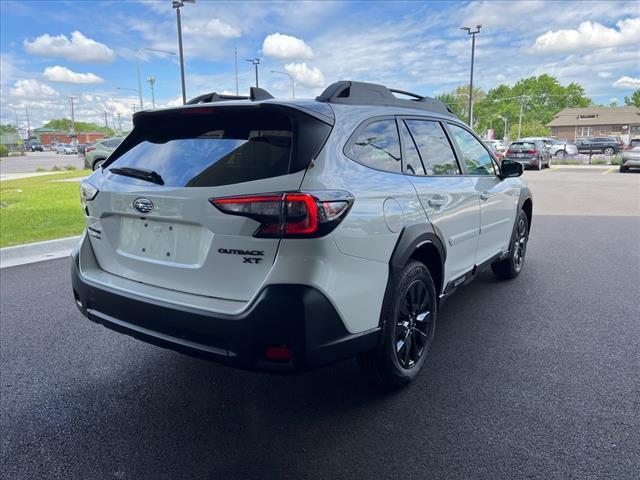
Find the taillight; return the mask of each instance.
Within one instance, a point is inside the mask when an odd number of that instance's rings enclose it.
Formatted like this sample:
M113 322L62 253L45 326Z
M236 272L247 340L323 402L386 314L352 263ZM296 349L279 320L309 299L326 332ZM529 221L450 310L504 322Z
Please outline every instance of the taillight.
M263 238L300 238L317 237L325 235L334 229L344 217L353 202L353 197L350 193L342 191L324 191L320 192L288 192L273 194L218 198L209 199L210 203L226 214L248 217L260 223L253 236Z
M94 146L89 146L85 148L85 153L88 153L94 150L96 150L96 147Z
M539 152L536 150L527 150L523 153L530 154L536 154Z
M510 155L514 153L511 149L508 149L505 153L506 155Z

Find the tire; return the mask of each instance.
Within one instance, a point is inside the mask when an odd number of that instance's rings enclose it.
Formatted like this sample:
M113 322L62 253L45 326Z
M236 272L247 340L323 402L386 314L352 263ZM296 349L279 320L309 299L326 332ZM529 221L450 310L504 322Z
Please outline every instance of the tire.
M615 149L612 147L606 147L603 151L604 155L609 156L611 156L615 154Z
M543 168L543 163L542 158L539 158L538 165L538 170L542 170Z
M97 171L102 165L107 160L103 159L98 159L100 160L96 160L93 165L93 171Z
M560 159L564 159L567 154L565 150L558 150L555 155L556 158Z
M511 279L517 277L520 273L523 267L528 239L529 227L528 217L524 211L520 210L519 214L516 220L516 225L510 243L508 257L502 260L495 262L491 265L492 270L497 277L504 279Z
M386 389L399 389L414 380L425 363L434 336L437 313L436 291L434 282L429 270L422 262L410 261L403 269L394 282L393 293L383 304L382 327L380 340L377 349L358 355L358 362L366 375L378 385Z
M627 173L629 170L629 168L627 167L622 166L624 165L620 165L619 169L620 173Z

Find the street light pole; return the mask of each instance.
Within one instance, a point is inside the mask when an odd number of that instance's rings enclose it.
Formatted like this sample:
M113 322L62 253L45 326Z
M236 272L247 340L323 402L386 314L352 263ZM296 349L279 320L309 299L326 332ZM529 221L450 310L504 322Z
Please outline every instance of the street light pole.
M75 125L74 106L74 100L78 97L73 96L69 96L70 105L71 109L71 120L72 124L71 126L72 134L75 134Z
M507 129L508 122L508 118L500 115L499 114L495 114L493 115L504 121L504 127L503 140L507 139L508 137L508 127Z
M521 95L520 98L520 108L519 117L518 134L518 138L522 137L521 136L522 125L523 117L524 103L525 99L525 95Z
M186 89L185 85L184 62L182 36L181 17L180 8L184 6L185 3L195 3L195 0L172 0L172 7L176 10L177 26L178 34L179 50L180 62L181 80L182 94L183 104L186 104Z
M247 59L246 61L250 62L254 65L255 69L256 87L257 88L259 87L258 68L258 67L260 63L260 59L258 58L254 58L256 59Z
M476 29L472 31L472 27L462 27L461 29L466 31L470 35L472 36L472 42L471 63L470 72L469 95L469 126L473 129L473 84L474 66L475 44L475 37L480 31L482 25L476 25Z
M238 68L237 48L234 48L234 52L235 70L235 74L236 92L236 96L239 96L239 88L238 69Z
M28 140L32 139L31 138L30 118L29 115L28 107L25 104L25 110L27 122L27 126L28 130L27 129L28 135Z
M175 52L159 49L145 47L138 50L136 54L137 83L138 87L137 89L139 100L140 110L144 110L143 104L140 69L140 55L147 51L157 52L166 54L171 55L175 55ZM183 82L183 88L184 84ZM183 91L184 92L184 87Z
M154 110L155 108L155 104L154 85L156 80L154 76L148 76L147 78L147 82L150 84L152 97L152 106Z
M276 73L286 75L288 76L291 82L292 92L292 98L295 99L295 82L293 76L289 73L287 72L274 70L270 70L272 74L273 73Z
M19 130L19 122L17 110L15 107L11 106L8 107L14 110L16 124L16 128L18 136L19 140L20 139ZM20 147L21 155L25 154L24 153L24 144L22 143L20 143Z

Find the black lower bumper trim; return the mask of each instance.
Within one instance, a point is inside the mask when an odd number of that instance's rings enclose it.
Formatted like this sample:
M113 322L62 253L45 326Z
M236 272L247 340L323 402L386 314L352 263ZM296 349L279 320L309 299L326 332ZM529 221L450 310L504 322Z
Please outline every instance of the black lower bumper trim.
M355 335L348 332L335 309L323 294L309 286L280 284L265 287L250 308L241 314L233 316L218 314L137 297L89 282L80 274L77 254L73 254L71 268L72 284L77 306L86 317L113 330L127 334L149 343L191 355L247 369L280 372L298 372L340 360L375 347L380 329L375 329ZM264 357L267 346L287 346L294 352L290 361L269 361Z

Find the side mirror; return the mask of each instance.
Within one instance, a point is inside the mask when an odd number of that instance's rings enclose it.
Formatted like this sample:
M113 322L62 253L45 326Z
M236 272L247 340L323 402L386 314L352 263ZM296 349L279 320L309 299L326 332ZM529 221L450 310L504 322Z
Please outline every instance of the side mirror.
M501 179L514 177L518 177L522 175L524 171L524 166L520 163L512 160L504 159L500 166L500 177Z

